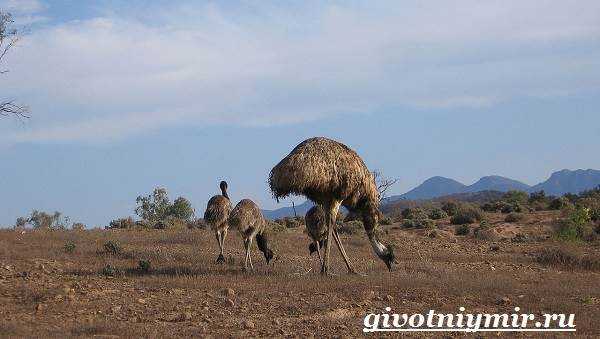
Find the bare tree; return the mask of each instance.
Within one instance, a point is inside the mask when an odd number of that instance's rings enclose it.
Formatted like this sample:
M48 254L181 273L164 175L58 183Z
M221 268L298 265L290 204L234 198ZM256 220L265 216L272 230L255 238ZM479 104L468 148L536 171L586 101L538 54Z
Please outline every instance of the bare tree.
M14 21L11 14L0 11L0 66L4 58L12 47L18 42L21 37L21 32L12 26L13 26ZM16 104L13 100L4 100L0 100L0 117L14 116L20 118L29 118L28 113L29 111L27 107ZM0 75L8 72L8 70L0 68Z
M398 180L399 179L384 177L384 176L381 171L375 169L372 173L380 196L380 201L381 201L386 198L386 193L390 187L391 188Z

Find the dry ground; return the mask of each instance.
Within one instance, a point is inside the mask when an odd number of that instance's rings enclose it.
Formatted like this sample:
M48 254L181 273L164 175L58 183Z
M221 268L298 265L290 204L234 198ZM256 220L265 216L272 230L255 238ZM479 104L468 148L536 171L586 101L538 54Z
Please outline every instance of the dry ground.
M317 274L316 258L309 259L307 252L308 240L300 229L271 234L272 244L279 258L273 266L267 267L257 251L253 252L256 272L242 273L242 243L236 233L231 231L225 246L230 256L226 265L215 265L216 242L211 232L202 230L170 231L82 231L76 232L0 231L0 336L90 337L95 336L133 337L186 336L287 336L362 336L362 319L367 312L380 312L388 305L397 313L424 313L431 309L455 313L460 305L470 311L511 313L514 305L526 312L575 313L578 336L600 337L600 272L545 266L536 263L535 256L541 248L559 245L550 240L542 240L553 216L547 213L536 213L518 225L503 223L500 215L492 217L494 242L469 236L454 236L446 221L434 239L423 230L405 230L396 225L386 226L388 239L396 244L396 251L400 263L391 274L373 255L364 235L344 236L347 250L364 276L348 276L336 250L334 254L337 276L324 278ZM120 244L123 252L114 256L103 252L103 246L109 239ZM148 274L142 274L135 270L140 259L150 260L152 268ZM102 275L102 270L109 263L124 272L114 277ZM598 244L581 244L581 248L589 254L600 255ZM519 233L528 233L530 241L514 243L508 239ZM63 247L68 241L77 245L74 253L66 253Z

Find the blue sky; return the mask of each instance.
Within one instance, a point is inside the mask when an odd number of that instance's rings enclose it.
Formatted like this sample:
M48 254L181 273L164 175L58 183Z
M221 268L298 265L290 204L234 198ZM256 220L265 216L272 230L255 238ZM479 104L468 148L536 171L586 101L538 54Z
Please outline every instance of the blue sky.
M18 25L27 27L28 34L0 65L11 70L0 77L0 96L30 105L32 118L27 121L0 120L0 225L7 225L33 209L58 210L91 226L106 224L112 219L133 214L135 197L157 186L166 187L172 198L182 195L190 199L200 216L209 197L217 192L220 179L229 180L233 200L249 197L268 209L287 205L271 199L266 182L269 170L298 143L311 136L325 135L343 142L360 152L368 166L400 180L391 193L402 193L433 175L449 176L469 185L483 175L498 174L535 184L561 168L600 168L600 158L594 156L600 143L600 3L596 1L462 1L290 2L88 1L0 0L0 8L14 13Z

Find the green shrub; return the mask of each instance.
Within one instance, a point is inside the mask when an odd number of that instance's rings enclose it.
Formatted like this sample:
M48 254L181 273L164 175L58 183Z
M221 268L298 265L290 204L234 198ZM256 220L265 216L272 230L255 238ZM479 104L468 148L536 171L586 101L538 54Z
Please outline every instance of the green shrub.
M488 202L481 205L481 209L486 212L491 212L489 213L497 212L499 208L499 207L498 203L492 203Z
M472 206L466 205L461 207L451 219L451 223L457 225L468 224L483 220L483 214L479 208Z
M439 208L433 208L429 213L429 218L435 220L437 220L445 218L448 216L447 213L443 210Z
M353 235L359 233L360 231L364 229L362 221L354 220L352 221L342 223L344 224L339 225L337 229L339 233Z
M305 224L303 217L286 217L281 219L276 219L275 222L287 228L297 228Z
M556 232L556 236L559 240L568 241L576 241L588 239L593 235L593 228L590 222L591 221L590 210L585 207L579 206L569 213L568 218L559 222L557 231Z
M403 218L408 219L423 219L427 218L427 214L423 209L419 208L407 208L402 211L402 214Z
M511 191L506 192L503 197L504 198L502 199L510 204L518 204L522 205L526 204L529 200L529 196L526 192L522 191L515 190L511 190Z
M150 261L146 260L139 260L138 265L138 270L143 273L148 273L150 270L151 266Z
M466 224L462 224L462 225L457 226L455 230L455 234L459 236L466 235L468 235L470 232L470 226Z
M121 253L121 248L119 244L113 241L107 241L103 246L105 253L111 254L112 255L116 255Z
M393 223L392 219L388 217L385 217L381 219L380 224L383 225L387 226L388 225L392 225Z
M524 218L522 214L516 213L510 213L505 217L505 221L508 222L512 223L520 221Z
M267 220L267 224L268 228L269 229L273 232L283 232L287 231L287 227L276 222L271 220Z
M107 228L108 229L132 229L136 227L137 226L135 222L132 217L128 217L126 218L121 218L114 220L112 220Z
M523 205L519 203L515 202L512 203L506 202L502 204L501 211L501 212L505 214L512 213L520 213L525 211L525 209Z
M117 268L109 264L108 264L102 269L101 273L106 276L116 276L121 274L121 271Z
M63 246L64 251L69 254L74 252L76 248L76 244L70 241Z
M564 197L559 197L561 198L556 198L552 199L549 205L549 209L554 210L560 210L570 205L571 205L571 203L568 199Z
M406 228L410 228L425 229L423 228L432 229L436 227L436 226L434 221L430 219L425 218L422 218L418 219L405 219L403 223L403 227Z
M453 201L447 201L445 202L444 202L441 208L446 214L450 216L454 216L458 211L459 209L459 205L457 202Z

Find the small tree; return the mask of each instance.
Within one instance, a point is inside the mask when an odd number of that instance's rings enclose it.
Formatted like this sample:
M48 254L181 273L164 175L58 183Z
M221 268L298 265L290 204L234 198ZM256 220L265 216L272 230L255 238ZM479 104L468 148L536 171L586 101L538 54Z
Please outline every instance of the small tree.
M372 173L379 193L380 201L381 201L386 198L388 189L392 187L399 180L392 178L384 177L381 171L375 169Z
M172 204L165 188L155 188L152 194L145 196L138 196L136 200L138 205L134 212L142 219L144 223L150 224L151 227L164 228L170 225L183 224L187 224L193 222L194 210L189 200L183 197L178 197Z
M178 197L174 202L170 209L169 214L171 216L183 220L187 222L192 222L194 215L194 210L190 202L186 198L182 197Z
M21 38L21 32L13 27L14 21L11 14L0 10L0 65L9 51ZM15 116L21 118L27 118L28 108L17 104L13 100L7 99L0 99L0 117ZM7 70L0 68L0 75L9 72Z
M155 188L152 194L145 196L138 196L136 199L137 206L135 212L139 217L146 221L153 223L164 220L167 216L171 206L166 189L162 188Z

